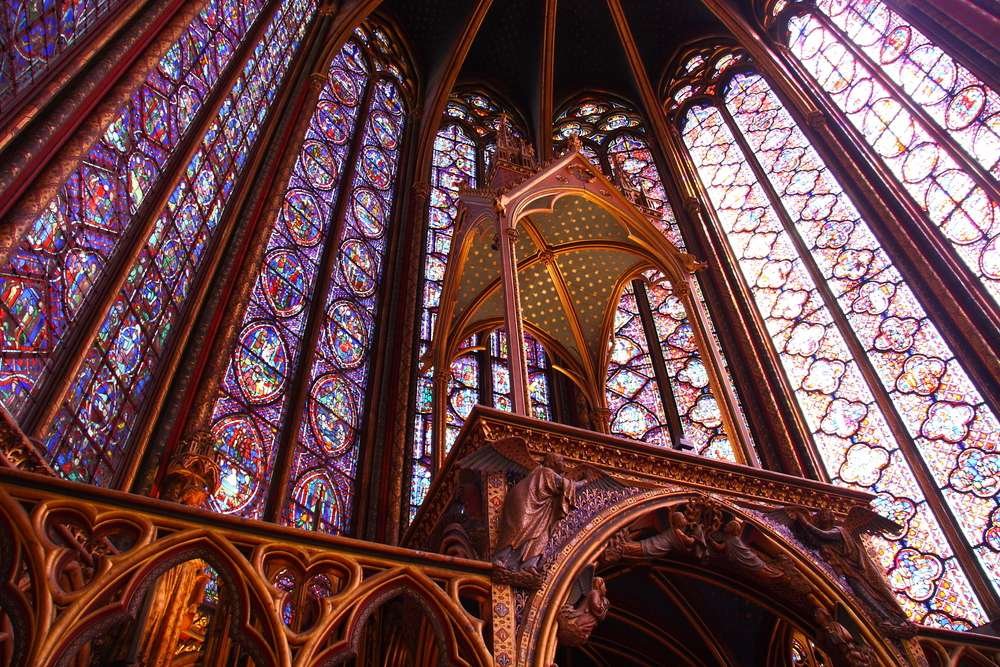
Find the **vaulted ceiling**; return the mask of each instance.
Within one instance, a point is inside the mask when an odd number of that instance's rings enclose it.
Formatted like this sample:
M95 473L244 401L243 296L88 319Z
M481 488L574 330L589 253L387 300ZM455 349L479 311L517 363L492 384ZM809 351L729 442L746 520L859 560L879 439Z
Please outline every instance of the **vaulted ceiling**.
M639 106L639 98L626 56L606 0L493 0L458 74L457 83L485 83L510 102L537 126L545 80L541 75L547 6L555 6L553 76L550 85L554 110L584 90L601 90L621 96ZM724 27L699 0L620 0L646 72L655 87L679 46L699 37L726 33ZM386 0L380 8L396 21L405 38L411 42L419 70L424 80L443 67L480 0Z

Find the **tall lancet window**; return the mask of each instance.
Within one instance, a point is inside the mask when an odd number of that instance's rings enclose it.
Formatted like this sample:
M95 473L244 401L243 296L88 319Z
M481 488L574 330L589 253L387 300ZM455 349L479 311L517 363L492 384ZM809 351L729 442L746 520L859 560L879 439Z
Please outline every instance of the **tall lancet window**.
M975 554L965 565L996 587L1000 574L996 535L998 527L995 450L1000 429L992 406L986 404L838 180L767 83L736 50L705 48L681 60L681 73L671 87L666 107L676 120L702 186L783 369L828 475L836 483L876 492L876 509L905 527L899 540L877 542L877 553L903 607L915 621L966 629L987 620L956 554Z
M879 0L818 0L814 3L784 3L771 9L780 15L772 17L784 33L789 51L882 162L943 242L961 259L995 301L1000 302L1000 148L1000 95L969 69L933 43L930 39Z
M495 148L497 127L502 113L507 115L512 133L522 138L527 135L514 114L503 108L485 92L466 91L452 94L434 144L424 256L424 275L419 326L419 351L422 356L431 343L456 220L459 191L464 186L484 185ZM469 350L453 361L448 382L445 446L450 448L473 406L478 403L508 410L511 404L506 337L498 330L478 334L464 343ZM425 369L417 378L410 500L410 514L415 513L429 486L434 463L432 421L433 369ZM542 418L551 418L549 391L549 363L542 346L527 334L525 342L530 368L530 389L534 416Z
M67 478L104 485L113 482L139 415L170 348L172 337L218 232L223 212L316 5L312 0L285 0L273 11L263 11L264 1L210 0L132 94L44 209L0 270L3 353L0 357L0 385L6 406L42 438L56 471ZM176 154L175 149L191 138L194 146L189 158ZM204 113L207 100L222 100L210 119ZM261 35L255 46L245 43L251 33ZM241 47L247 55L238 63L233 57Z
M262 261L232 347L227 368L214 403L211 430L223 456L222 486L210 503L214 510L260 519L269 503L280 508L280 521L301 528L336 533L349 528L361 430L366 409L388 235L395 199L395 184L407 111L403 96L403 61L380 26L359 28L331 62L284 192L284 201L270 231ZM274 475L278 458L289 462L287 480Z
M4 37L0 45L0 114L11 108L13 102L31 88L32 83L42 78L52 65L59 61L61 56L79 42L124 4L124 0L13 0L4 3L0 11L0 32ZM226 3L233 9L237 9L237 2Z
M690 448L695 453L731 461L748 462L748 456L726 431L722 411L710 385L710 369L702 356L688 313L669 282L652 272L642 281L635 281L625 289L615 315L615 334L611 342L607 390L611 429L614 434L661 446ZM603 97L585 97L556 115L555 142L560 149L572 135L580 138L583 153L613 179L642 194L644 203L650 208L661 231L680 251L686 248L646 138L643 122L639 115L624 103ZM695 280L695 295L705 313L704 301ZM724 359L713 334L711 342L724 365ZM738 403L731 394L737 418L742 418ZM751 445L745 428L740 429L747 444ZM728 376L720 379L728 385Z

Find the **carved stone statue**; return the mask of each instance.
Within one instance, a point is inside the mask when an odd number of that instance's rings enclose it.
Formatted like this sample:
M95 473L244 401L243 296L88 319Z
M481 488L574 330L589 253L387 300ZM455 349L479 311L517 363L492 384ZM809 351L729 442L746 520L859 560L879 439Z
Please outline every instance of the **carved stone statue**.
M221 470L214 456L215 451L214 440L209 432L199 431L182 441L179 450L172 459L166 473L160 493L162 499L194 507L202 506L211 494L215 493L221 482Z
M681 552L687 554L698 541L698 538L688 534L689 525L684 513L672 508L668 516L668 529L649 537L637 541L630 538L625 531L620 533L613 538L607 549L605 558L612 562L620 558L633 558L658 557Z
M870 667L878 663L870 647L855 640L852 634L840 623L832 615L824 606L818 605L815 610L814 617L825 640L835 651L839 652L841 656L850 667Z
M565 475L565 463L561 456L547 453L542 463L529 472L527 476L507 492L503 508L494 562L507 570L522 570L537 572L552 529L556 523L568 514L575 505L576 492L578 484Z
M755 550L743 541L742 536L744 529L744 524L739 518L732 518L722 528L723 540L718 540L713 537L709 537L709 543L715 551L725 556L728 561L739 568L748 571L765 580L777 580L783 578L784 574L779 570L766 563Z
M819 510L812 519L800 511L787 511L788 515L804 538L813 545L834 569L846 579L854 593L867 603L878 616L882 629L893 636L911 636L916 630L906 617L888 586L881 572L870 558L862 539L863 533L893 533L902 529L899 525L865 508L854 507L841 525L836 525L832 512L827 509Z
M561 607L557 617L557 639L563 646L580 646L587 641L598 623L606 617L610 604L607 597L604 578L593 576L594 569L591 565L578 577L570 591L566 603Z

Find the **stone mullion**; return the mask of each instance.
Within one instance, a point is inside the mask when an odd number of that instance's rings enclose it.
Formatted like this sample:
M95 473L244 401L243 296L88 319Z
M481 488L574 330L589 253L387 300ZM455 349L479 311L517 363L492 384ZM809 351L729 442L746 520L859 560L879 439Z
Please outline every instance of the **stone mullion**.
M608 0L608 5L640 95L640 101L655 140L649 144L673 212L690 250L708 260L709 268L697 276L718 329L735 334L719 340L730 363L747 371L734 377L749 420L768 466L792 474L825 479L825 473L811 446L811 433L798 411L789 405L790 390L771 348L761 342L766 332L748 305L750 297L733 268L732 259L713 219L710 206L707 214L699 202L703 199L697 177L690 169L681 139L660 108L619 0ZM709 215L703 225L702 215Z
M957 522L952 511L941 492L897 408L886 391L867 351L839 306L812 254L802 239L767 175L724 103L718 99L715 106L744 155L747 163L770 202L771 206L795 249L801 263L810 276L816 289L881 411L891 432L922 490L929 507L989 617L994 618L1000 609L988 576L974 555L966 537L957 527Z
M149 1L132 11L124 10L125 29L115 29L119 19L106 27L99 44L90 42L94 50L86 67L66 64L80 70L52 92L46 98L21 109L5 123L0 140L0 198L0 262L4 262L44 208L52 199L93 143L99 138L122 105L199 12L206 1L172 0L168 2Z
M369 63L370 73L364 93L359 103L354 133L344 163L337 200L334 205L330 227L317 271L317 286L312 296L303 336L303 342L298 364L287 386L291 398L279 432L275 462L264 515L265 520L279 522L287 499L293 452L296 445L309 390L310 376L323 329L327 298L331 288L333 271L343 234L351 187L359 161L367 123L370 116L378 75L373 64Z
M81 316L54 352L51 364L37 384L21 424L34 438L44 438L89 350L103 322L127 278L173 189L194 154L199 150L202 138L218 118L218 112L265 31L280 4L280 0L272 0L261 12L236 51L182 139L166 162L157 184L150 189L136 213L134 222L122 236L115 251L81 311Z
M730 0L702 0L724 22L754 59L756 65L824 161L832 167L839 182L866 219L881 244L891 250L890 256L909 286L934 315L939 331L989 404L1000 406L1000 385L994 369L1000 368L1000 357L995 342L1000 333L1000 308L923 213L858 133L777 38L762 35L741 17L731 15ZM835 118L843 122L829 123L826 118Z
M644 282L636 278L631 283L645 338L647 349L651 362L660 397L667 419L673 449L682 450L686 447L682 444L683 432L683 427L656 327L654 318Z
M164 399L149 440L146 456L132 487L133 492L148 493L156 490L166 469L166 463L182 438L187 434L210 428L212 409L229 361L229 355L265 252L270 224L277 218L284 200L284 185L288 181L299 153L286 148L300 145L326 77L325 71L313 72L329 29L329 5L320 5L318 20L303 38L300 52L274 105L276 109L288 108L264 134L253 164L241 178L240 195L244 197L223 254L208 283L207 293L195 320L172 383L164 395Z
M408 203L413 181L413 171L404 167L413 164L420 113L415 103L416 91L408 88L406 96L406 118L398 156L391 217L387 225L388 230L384 272L378 290L379 315L373 340L377 342L373 352L369 374L369 387L394 388L388 391L367 391L365 413L370 416L364 421L359 439L360 451L350 534L363 539L386 541L385 525L398 523L398 502L390 501L393 459L385 446L387 433L395 416L392 411L393 390L400 385L399 369L394 358L400 348L406 348L407 334L397 326L395 316L407 296L398 290L398 282L405 267L401 240L406 237L409 217Z

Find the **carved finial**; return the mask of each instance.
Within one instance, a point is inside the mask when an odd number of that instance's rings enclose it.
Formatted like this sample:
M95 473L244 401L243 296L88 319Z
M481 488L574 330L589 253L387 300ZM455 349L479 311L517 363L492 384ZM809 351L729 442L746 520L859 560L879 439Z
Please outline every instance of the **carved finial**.
M160 493L160 498L166 500L194 507L203 506L208 497L217 491L221 483L221 469L217 460L217 451L213 436L208 431L196 431L182 441L179 449L170 462Z
M568 139L566 145L566 153L580 152L582 149L582 144L581 140L579 136L573 133Z

